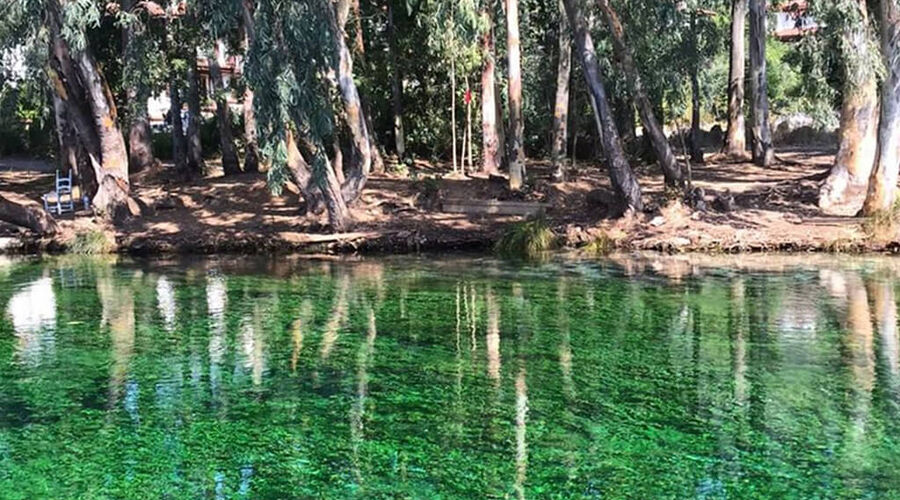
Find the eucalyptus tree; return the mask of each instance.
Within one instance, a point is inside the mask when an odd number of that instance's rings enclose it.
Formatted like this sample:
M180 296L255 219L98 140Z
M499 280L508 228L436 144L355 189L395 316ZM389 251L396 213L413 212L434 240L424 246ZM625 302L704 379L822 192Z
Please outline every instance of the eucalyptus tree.
M581 8L580 0L564 0L565 9L572 29L578 56L592 100L602 144L608 165L612 185L620 202L626 210L639 211L643 209L640 186L625 155L621 140L615 125L615 120L600 73L596 51Z
M569 85L571 70L571 55L572 37L563 0L558 0L559 22L559 49L556 86L556 93L554 105L551 147L551 160L554 171L554 177L560 180L565 180L565 168L567 144L567 129L569 105Z
M728 85L728 103L727 128L723 151L727 155L734 157L740 157L745 154L746 146L746 135L744 114L743 110L744 102L745 56L745 31L747 12L747 0L731 0L730 51Z
M750 83L752 127L751 145L753 162L760 166L769 166L774 158L771 130L769 122L769 103L767 93L768 88L766 70L767 4L767 0L749 0L750 24Z
M506 0L506 14L508 69L508 90L509 124L510 134L508 138L509 162L509 188L517 191L523 187L525 179L524 120L522 113L522 84L518 0Z
M666 184L673 187L680 187L683 182L683 175L663 129L644 88L640 74L634 62L634 56L631 48L627 43L624 28L616 12L612 7L609 0L596 0L609 30L616 53L616 59L626 76L627 81L635 100L639 115L645 131L649 136L656 157L664 174Z
M873 167L878 149L878 116L877 67L881 66L869 23L869 18L865 0L837 0L833 5L829 5L830 14L827 18L829 23L838 33L843 80L841 114L839 132L839 147L831 170L819 193L819 206L827 214L855 216L862 207L865 200Z
M94 55L93 48L87 37L87 30L98 25L101 16L106 14L106 6L91 2L74 2L70 0L28 0L19 3L24 22L34 22L34 17L47 28L50 48L49 67L50 77L71 121L92 168L93 184L97 187L92 201L95 209L108 216L137 215L140 210L131 198L128 174L128 154L123 133L118 120L117 107L103 73Z
M881 54L885 71L884 80L881 86L881 114L878 132L878 150L874 167L869 184L868 192L863 208L863 214L872 215L880 211L888 211L894 207L896 198L896 188L900 166L900 7L895 0L882 0L879 4L878 20L881 43Z
M152 78L160 73L161 66L152 59L161 55L153 37L148 32L149 17L154 16L145 8L141 8L132 0L123 0L121 5L122 9L122 32L123 58L125 62L125 79L127 90L127 100L129 167L132 172L138 172L154 166L156 161L152 150L151 131L147 104L153 84ZM146 19L140 19L143 13Z
M339 20L339 10L343 5L333 5L326 0L305 0L284 4L275 0L259 0L256 5L248 33L252 33L245 75L254 89L258 128L261 151L271 162L269 173L270 186L277 192L289 177L293 177L304 191L307 203L311 204L320 196L328 212L332 230L341 231L349 225L351 216L347 205L358 197L367 180L371 163L371 147L367 125L353 73L353 62L345 31ZM341 184L326 150L326 139L334 133L336 117L339 112L344 114L352 149L346 181ZM330 98L332 85L325 76L334 73L340 95L340 111L334 109Z
M482 172L489 174L498 174L501 161L501 143L498 127L498 120L502 120L502 114L498 113L498 105L496 87L496 56L494 30L494 0L482 0L481 13L482 20L481 47L482 68L481 75L482 107L481 111L482 119Z

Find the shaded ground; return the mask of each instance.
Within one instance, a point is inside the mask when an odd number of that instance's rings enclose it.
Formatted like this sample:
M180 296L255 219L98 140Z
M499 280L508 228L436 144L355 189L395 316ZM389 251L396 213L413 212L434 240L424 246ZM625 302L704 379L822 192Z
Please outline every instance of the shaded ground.
M615 210L606 203L611 197L605 171L596 165L580 163L567 183L552 183L546 163L529 163L532 190L524 193L508 193L503 179L453 176L444 168L419 163L408 172L372 176L361 199L352 208L356 222L351 234L329 235L324 216L306 215L295 187L290 186L278 197L267 190L264 174L207 178L188 184L173 183L168 170L133 177L134 193L144 210L144 216L111 228L84 212L61 217L67 237L92 229L112 229L119 248L141 253L172 251L209 253L223 251L252 252L264 250L405 250L489 247L507 225L521 217L484 215L472 216L440 212L442 199L492 199L548 202L547 218L568 245L577 246L602 236L613 240L620 248L658 250L878 250L890 247L889 242L868 242L858 219L819 216L815 196L833 158L829 152L782 151L775 166L763 170L745 162L728 162L710 155L705 165L693 166L693 183L704 190L708 211L695 211L668 200L655 165L639 166L638 171L648 207L645 212L620 219L607 218ZM33 163L0 162L0 191L20 192L37 201L52 185L52 174ZM732 211L716 211L716 197L726 198L730 194L735 203ZM24 230L2 225L0 236L22 239Z

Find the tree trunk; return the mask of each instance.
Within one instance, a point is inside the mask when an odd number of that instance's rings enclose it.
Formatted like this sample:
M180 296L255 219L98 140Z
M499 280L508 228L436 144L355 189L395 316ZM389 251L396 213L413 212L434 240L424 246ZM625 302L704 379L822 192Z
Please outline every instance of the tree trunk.
M766 41L767 31L766 6L767 0L750 0L750 79L752 126L752 152L753 162L759 166L769 166L774 158L769 120L766 68Z
M645 91L630 48L627 44L623 26L608 0L597 0L612 36L614 48L617 54L617 60L622 68L633 95L646 134L648 134L657 160L661 166L667 186L680 187L683 183L683 174L669 143L664 131L654 112L650 101Z
M143 79L143 74L147 72L142 63L142 50L137 39L141 34L136 31L133 24L128 24L123 29L122 33L125 64L131 67L131 73L142 76L128 88L127 93L129 128L128 140L129 166L131 172L136 173L153 167L156 163L152 150L152 135L150 127L147 105L147 101L150 96L150 91ZM123 0L122 5L123 10L131 12L134 0Z
M187 158L189 170L194 174L204 174L205 168L200 131L203 119L201 110L201 106L199 86L199 77L196 65L196 51L192 50L188 56L188 61L190 61L190 68L188 72L188 117L187 140Z
M399 65L400 58L398 54L396 29L395 29L392 3L388 2L387 12L388 20L387 26L389 42L389 56L391 68L391 91L393 122L393 127L395 147L398 159L402 160L405 156L406 151L405 138L405 134L403 126L403 94L402 77Z
M458 173L457 137L456 114L456 85L455 58L451 57L451 104L450 108L451 116L451 132L452 154L452 167L454 174Z
M562 0L558 0L559 22L559 56L557 72L556 91L552 130L553 134L551 149L551 159L554 170L553 177L563 182L566 177L565 172L567 137L568 111L569 105L569 85L571 69L571 50L572 40L567 17Z
M0 221L4 221L12 224L30 229L39 235L50 235L54 234L59 230L56 221L38 205L27 200L15 201L6 197L0 192Z
M691 56L691 63L690 67L691 75L691 85L692 107L691 122L690 145L690 155L692 163L701 164L705 161L703 151L700 145L700 133L701 103L699 77L700 64L698 50L696 18L696 14L692 12L690 20L690 31L689 48Z
M880 1L880 23L882 55L886 69L886 73L881 92L881 119L878 131L878 159L871 176L868 193L863 209L864 215L872 215L880 211L892 210L896 199L896 187L898 180L898 168L900 168L900 11L894 1Z
M841 34L843 51L842 58L845 72L839 134L839 148L831 170L819 193L819 206L825 213L835 215L855 216L862 208L866 199L869 182L878 149L878 101L876 76L867 63L871 58L867 56L871 42L865 1L855 2L857 12L850 18L858 21L844 27Z
M334 9L326 9L332 29L332 48L339 91L343 105L352 148L350 167L346 181L341 189L344 200L348 205L357 199L366 183L372 166L372 147L367 122L360 99L360 95L353 78L353 61L346 40L347 36L342 24L338 23L338 16ZM335 6L338 11L348 0L339 0ZM329 198L326 193L326 204Z
M65 103L58 94L53 93L54 117L58 142L58 155L59 153L58 165L61 172L66 173L72 170L76 177L80 178L78 155L77 135L70 122L68 116Z
M177 172L185 178L190 176L190 169L188 168L187 151L187 144L181 114L182 107L181 94L177 77L173 74L170 80L169 90L170 100L170 109L169 114L172 127L172 147L173 161Z
M586 82L593 98L594 109L600 121L600 133L604 151L609 167L611 182L619 199L626 211L630 210L639 211L643 209L640 186L625 156L621 141L615 126L614 120L603 83L601 79L596 54L593 43L582 16L576 5L577 0L564 0L567 13L574 35L579 59L581 63Z
M286 165L290 173L293 180L301 191L307 206L306 208L309 213L320 214L324 207L322 193L317 185L313 182L311 169L308 163L302 155L290 127L287 127L285 140L285 144L287 152Z
M129 195L130 189L128 178L128 156L123 134L118 125L116 107L110 91L88 46L78 51L71 51L62 33L62 5L55 0L48 2L48 19L50 27L52 52L51 65L55 73L56 94L63 100L84 148L90 159L98 189L93 199L94 208L102 214L115 218L125 215L139 215L139 209Z
M226 89L221 71L221 66L224 62L224 56L221 49L221 41L217 39L214 43L214 51L208 55L210 79L214 92L222 158L223 174L230 175L240 173L240 163L234 141L231 119L231 113L227 97L230 90Z
M318 189L322 195L322 200L326 207L331 228L335 232L341 232L346 230L352 218L348 208L345 196L342 191L341 183L337 179L334 169L330 163L327 155L321 146L308 139L305 134L301 134L298 146L307 164L314 167L310 169L311 181Z
M245 172L259 172L260 156L257 133L257 125L254 108L254 93L250 86L245 84L242 108L244 123L245 155L244 160L244 168ZM240 63L243 65L249 52L250 40L250 29L247 25L247 20L245 15L241 26L242 36L243 59ZM242 2L243 6L247 2Z
M620 92L613 94L614 113L617 129L619 131L621 139L627 150L630 145L633 149L633 144L636 139L635 115L633 102L629 96Z
M727 155L733 157L741 157L745 154L746 146L746 138L745 123L743 111L744 97L745 61L745 29L747 10L747 0L732 0L732 9L730 63L728 92L728 126L723 151Z
M499 173L500 159L500 140L497 127L498 120L497 109L495 71L495 56L492 5L486 4L483 8L481 13L484 24L484 30L481 35L481 49L483 61L481 79L482 98L481 102L482 118L482 172L489 175Z
M525 180L524 124L522 112L522 82L519 25L518 0L506 0L507 26L508 73L509 111L509 187L513 190L518 190L522 188Z

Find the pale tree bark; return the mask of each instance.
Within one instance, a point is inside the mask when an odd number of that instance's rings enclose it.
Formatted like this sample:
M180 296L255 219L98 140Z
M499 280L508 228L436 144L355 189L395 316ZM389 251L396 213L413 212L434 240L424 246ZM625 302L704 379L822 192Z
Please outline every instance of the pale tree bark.
M878 131L878 158L872 173L863 210L864 215L871 215L881 211L892 210L896 199L896 187L898 180L898 168L900 168L900 9L894 0L881 0L880 5L880 26L882 54L886 71L881 91L881 119Z
M683 174L661 125L645 90L639 73L635 64L631 49L627 44L624 29L615 11L607 0L596 0L612 35L613 46L617 54L617 60L622 68L635 100L639 115L645 131L649 136L657 161L662 169L667 185L678 187L683 184Z
M128 134L129 168L131 172L139 172L153 167L156 163L152 150L151 133L147 103L150 96L149 88L142 82L132 82L127 91L129 127ZM125 55L126 64L132 68L132 73L137 74L145 73L146 69L142 67L140 49L136 37L143 36L131 25L126 25L122 31L123 45L123 51ZM122 5L123 10L130 11L134 4L134 0L123 0Z
M522 188L525 180L524 124L522 113L522 81L518 5L518 0L506 0L507 30L509 113L509 187L513 190L518 190Z
M559 56L557 72L556 91L553 120L553 135L551 147L551 160L554 171L553 177L564 182L566 170L565 166L567 155L567 133L569 98L569 85L571 69L571 54L572 38L568 24L568 20L562 0L558 0L559 20Z
M759 166L767 166L771 164L774 158L768 108L766 66L766 43L767 29L766 8L767 0L750 0L750 82L752 126L752 154L753 162Z
M500 150L501 144L497 128L498 122L497 110L495 65L494 28L491 2L485 2L481 13L485 27L481 35L481 50L483 61L481 77L481 86L482 98L481 102L482 118L482 172L489 175L499 173L500 161Z
M745 120L743 111L744 99L745 59L745 30L747 11L747 0L732 0L732 9L730 61L728 92L728 125L723 150L726 155L733 157L741 157L745 154L746 144Z
M592 103L600 124L599 132L607 161L612 185L625 211L639 211L643 209L640 186L629 164L624 152L603 82L601 78L595 49L583 17L577 6L577 0L564 0L565 6L576 44L577 52L590 93L593 99Z
M403 124L403 93L402 76L399 65L400 58L398 54L397 39L392 2L388 2L387 11L388 20L387 27L387 31L389 42L389 53L391 77L391 93L393 121L393 132L396 152L399 159L403 159L406 153L405 134Z
M13 199L6 196L16 196L0 194L0 221L8 222L14 225L24 227L30 229L40 235L50 235L54 234L59 230L56 221L40 206L26 199Z
M221 67L225 61L221 45L224 43L217 39L213 44L213 51L208 55L210 79L214 92L214 98L216 110L222 157L222 163L224 175L231 175L240 173L240 163L235 145L231 121L231 112L228 102L227 96L230 90L225 88Z
M90 160L97 187L93 200L93 207L104 215L115 218L139 214L139 208L130 197L130 187L128 177L128 156L124 137L118 125L116 107L111 93L88 46L78 51L71 50L61 33L63 5L55 0L50 0L47 11L51 40L51 66L55 88L58 96L64 103L80 140Z
M871 38L869 31L866 4L865 0L853 1L856 12L847 18L858 21L846 25L842 30L842 56L845 73L839 133L839 148L831 170L819 193L819 206L825 213L835 215L855 216L863 206L867 195L867 189L878 149L878 101L876 76L869 63L876 59L870 54Z
M203 156L202 144L200 134L202 119L198 73L196 66L196 50L191 50L187 56L191 62L187 77L188 81L188 93L187 97L188 107L187 150L187 160L189 169L191 173L196 175L203 174L205 170L205 162Z
M332 29L332 48L338 87L343 105L352 151L347 179L341 190L345 202L349 204L357 199L366 183L372 167L372 144L364 111L362 106L359 92L353 77L353 61L347 42L347 36L338 14L348 4L348 0L338 0L333 9L326 9Z

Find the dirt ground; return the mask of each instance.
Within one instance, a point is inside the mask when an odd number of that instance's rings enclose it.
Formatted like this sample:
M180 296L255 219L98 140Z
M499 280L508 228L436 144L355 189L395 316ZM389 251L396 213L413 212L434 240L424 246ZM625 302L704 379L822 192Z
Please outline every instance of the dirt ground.
M604 202L612 198L605 170L599 165L580 162L565 183L553 183L547 163L532 162L527 165L531 189L523 193L509 193L502 178L453 176L445 167L419 163L405 172L372 175L362 197L352 207L355 222L351 233L329 234L326 217L306 214L296 188L290 185L277 197L267 190L265 174L244 174L231 177L209 177L187 184L173 183L170 169L133 175L133 191L144 215L113 227L84 211L60 217L65 233L54 242L32 240L29 246L65 246L76 234L101 229L115 235L117 249L135 253L188 252L200 253L279 251L404 251L485 248L491 246L509 224L522 218L513 216L449 214L441 211L442 202L449 199L534 201L548 203L547 219L566 246L577 247L602 236L624 250L700 251L820 250L825 251L893 250L895 237L878 241L868 238L859 219L821 216L816 204L817 191L834 156L822 151L781 150L774 166L763 169L746 162L730 161L708 154L706 164L692 166L693 185L704 190L707 210L691 210L678 201L668 200L656 165L637 166L647 208L643 213L611 219L614 209ZM21 193L36 201L52 187L52 173L36 164L0 161L0 191ZM9 250L29 238L26 230L0 224L0 234ZM720 201L734 199L729 211Z

